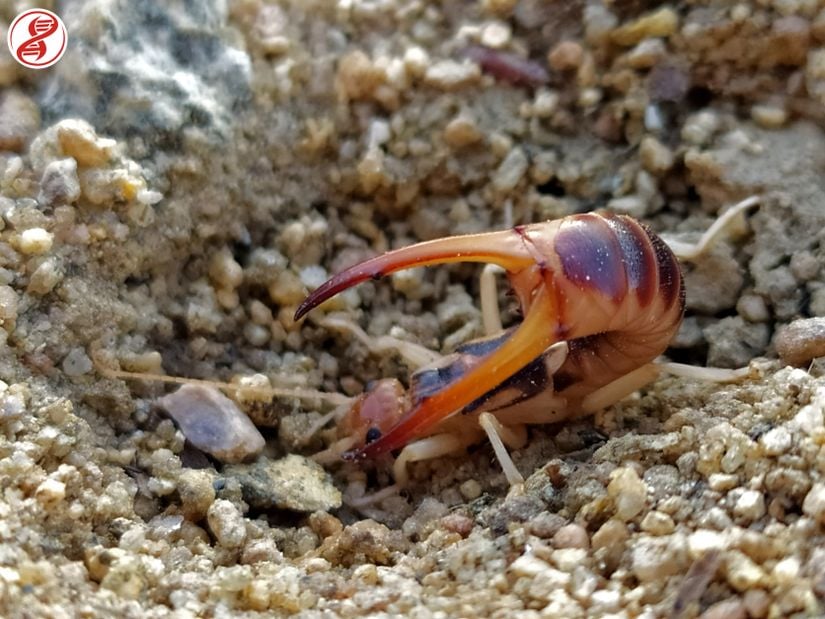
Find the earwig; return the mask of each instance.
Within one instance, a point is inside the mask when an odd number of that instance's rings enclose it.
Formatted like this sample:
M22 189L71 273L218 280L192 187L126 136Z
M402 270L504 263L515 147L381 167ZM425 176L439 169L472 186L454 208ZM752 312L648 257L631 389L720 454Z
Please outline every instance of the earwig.
M407 462L436 457L461 449L488 435L511 485L522 479L503 447L520 448L526 441L525 425L552 423L595 412L614 403L652 381L663 369L674 374L724 381L742 377L744 372L656 363L680 327L685 307L684 281L677 257L691 260L702 254L721 230L741 212L757 203L755 196L740 203L719 218L695 245L673 242L670 247L646 225L624 215L587 213L503 231L438 239L391 251L356 265L332 277L304 299L295 314L296 321L329 298L353 285L407 268L454 262L489 262L504 269L525 317L521 325L493 334L496 289L482 286L482 305L489 336L461 345L456 352L414 372L408 392L380 380L376 389L363 395L348 422L359 427L358 436L350 434L344 459L354 461L372 458L403 448L393 467L397 485L405 483Z
M749 371L703 368L657 361L679 328L685 309L684 279L677 259L696 260L738 215L759 202L753 196L726 210L695 244L663 240L642 223L623 215L588 213L502 231L438 239L391 251L356 265L330 278L302 302L295 313L296 322L329 298L353 285L407 268L454 262L488 262L481 274L481 306L486 337L465 343L443 357L421 346L389 336L371 338L346 316L327 315L316 322L324 328L346 332L377 354L396 351L413 370L408 390L395 378L380 378L356 398L310 390L253 387L259 399L263 395L325 401L336 408L315 423L306 440L334 419L337 439L313 458L326 465L342 459L361 462L401 449L392 467L395 484L369 496L349 497L348 503L359 509L396 492L408 481L407 464L457 452L487 437L510 485L516 487L524 480L506 450L523 448L527 441L526 425L554 423L602 410L652 381L663 371L684 377L723 382L744 378ZM521 324L505 330L501 328L495 273L504 270L525 317ZM249 386L104 369L100 373L115 378L135 378L210 385L237 395Z

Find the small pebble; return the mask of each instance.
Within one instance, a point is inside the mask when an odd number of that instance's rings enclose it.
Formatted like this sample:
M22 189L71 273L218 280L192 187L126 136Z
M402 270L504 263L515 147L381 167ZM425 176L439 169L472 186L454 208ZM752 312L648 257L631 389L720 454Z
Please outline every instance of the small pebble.
M66 375L71 376L81 376L90 373L93 368L93 364L83 348L73 348L64 358L61 364L61 367Z
M770 105L754 105L751 109L751 117L760 126L767 129L776 129L780 128L786 124L788 117L787 112L781 107Z
M755 521L762 517L765 513L765 503L763 493L753 490L745 490L739 496L734 505L733 511L735 516L741 518L750 523Z
M795 366L803 366L809 364L812 359L825 356L825 317L813 317L815 318L799 319L780 328L774 339L774 345L778 354L784 363Z
M813 485L803 501L802 510L806 515L810 516L821 523L825 523L825 483L820 482Z
M736 309L739 314L749 322L767 322L770 318L770 312L767 304L764 298L760 295L747 293L740 296L736 305Z
M583 564L587 556L587 550L580 548L558 548L553 551L551 556L554 564L561 570L565 572L572 573L575 569Z
M541 538L548 539L554 536L559 529L565 525L565 519L561 516L557 514L544 511L529 520L527 527L531 534Z
M177 488L181 503L181 509L185 518L193 522L198 522L204 517L215 500L214 475L207 470L183 469L177 479Z
M464 116L458 116L449 122L445 128L443 136L447 145L455 149L465 148L481 141L483 136L476 123L472 118Z
M513 190L526 173L529 163L527 156L524 150L518 147L511 149L494 174L492 181L494 187L499 191L504 193Z
M66 488L64 483L54 479L48 478L40 483L35 492L35 497L40 504L45 505L52 505L60 502L65 498Z
M81 194L81 188L77 173L77 162L72 158L64 158L49 163L44 170L40 183L40 192L37 199L40 204L52 206L59 205L71 204L78 200Z
M765 575L762 569L743 553L736 550L729 550L725 557L727 581L737 591L743 592L759 586L765 580Z
M647 488L634 469L623 467L615 470L611 473L611 480L607 487L608 495L613 498L616 508L616 515L620 520L627 521L632 519L642 511L646 504Z
M508 571L515 576L534 577L541 573L552 569L548 563L538 558L531 554L523 554L510 564Z
M641 582L645 583L660 582L665 578L685 571L688 566L688 559L683 537L675 534L670 536L660 537L654 537L642 536L630 546L632 571Z
M667 53L667 49L663 41L657 38L643 40L631 50L628 53L626 57L627 64L634 69L649 69L658 63Z
M711 552L722 551L727 547L727 542L724 536L719 532L706 529L698 529L689 535L687 539L687 546L690 557L695 560Z
M584 55L584 51L580 43L573 41L562 41L555 46L548 54L548 63L550 67L557 71L565 71L575 69L581 65Z
M257 456L263 449L265 444L263 436L235 403L213 387L198 385L184 385L174 392L159 399L158 404L175 420L185 437L197 448L213 456L221 462L232 463L240 462Z
M586 530L579 524L572 523L564 526L559 529L553 537L553 545L557 548L570 548L589 549L590 545L590 540Z
M767 592L761 589L753 589L745 592L743 598L743 604L749 616L755 619L766 617L770 603L770 597Z
M14 289L7 285L0 285L0 324L5 324L16 320L18 313L18 296Z
M671 7L665 7L643 16L634 21L624 24L612 32L611 38L614 43L625 46L632 46L647 38L658 37L665 38L677 32L679 20L678 14Z
M790 432L783 426L779 426L768 431L760 437L759 442L761 444L766 455L773 456L781 455L787 452L791 447L793 442L793 438Z
M19 250L26 255L39 255L48 252L52 247L54 235L43 228L36 227L25 230L20 235L17 245Z
M818 276L821 266L820 260L811 252L806 250L794 252L791 257L790 264L790 270L794 277L799 281L806 282L814 279Z
M495 49L500 49L505 47L510 41L512 36L512 32L509 25L500 21L495 21L488 24L482 28L480 42L485 46Z
M477 499L482 494L482 488L478 481L473 479L469 479L462 483L459 489L465 500L470 501Z
M429 66L425 72L423 79L424 83L432 87L445 91L451 91L472 85L478 82L481 75L481 72L477 64L468 60L460 63L452 60L442 60Z
M661 536L671 534L675 529L675 525L673 519L668 515L659 511L654 510L647 513L640 524L642 530L653 535Z
M642 164L647 171L654 175L659 176L665 173L673 167L675 160L674 154L669 148L653 137L647 136L642 141L639 148L639 153Z
M243 516L234 504L228 500L220 499L213 502L207 511L207 520L210 530L219 544L228 548L238 548L242 546L246 538L246 528Z
M623 522L616 520L607 520L593 536L591 542L594 549L613 547L621 545L630 537L630 533L627 527Z
M334 485L329 475L320 465L309 459L298 455L293 454L274 461L264 457L249 465L233 465L225 467L224 472L228 478L237 479L241 486L244 500L253 507L260 509L278 508L301 512L329 511L340 507L342 503L342 494Z
M442 527L447 530L458 534L466 538L472 531L474 527L474 523L473 519L465 515L458 513L452 513L442 518L440 522Z
M112 157L116 143L113 139L100 138L96 133L93 127L86 121L77 119L66 119L57 124L57 139L63 154L74 158L80 166L95 167L101 167L107 164Z
M26 289L30 293L38 296L42 296L51 292L63 278L63 274L61 269L57 260L52 257L42 261L29 278L29 282Z
M243 282L243 270L239 263L235 261L231 253L227 248L212 256L209 265L209 273L210 277L215 284L222 288L231 289L237 288Z

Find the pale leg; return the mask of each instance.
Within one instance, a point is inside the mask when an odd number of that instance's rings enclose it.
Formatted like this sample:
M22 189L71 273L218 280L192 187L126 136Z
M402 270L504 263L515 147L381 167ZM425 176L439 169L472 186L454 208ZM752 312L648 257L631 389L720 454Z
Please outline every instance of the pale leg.
M441 355L417 344L386 335L375 338L368 335L355 323L347 317L335 314L326 316L319 321L320 325L326 328L348 332L362 343L373 353L378 355L390 352L398 353L410 369L414 370L433 363L440 359Z
M504 273L504 269L494 264L486 264L483 269L480 278L480 290L482 317L485 335L490 336L499 333L503 330L500 314L500 309L498 305L498 292L496 278L499 273Z
M581 409L583 413L592 413L605 408L615 403L654 380L660 373L665 372L678 377L721 383L736 381L749 376L749 368L731 369L697 367L684 364L668 362L654 362L645 365L596 390L583 399Z
M674 376L704 381L721 383L734 382L742 379L748 377L750 373L750 369L748 367L735 369L716 368L700 367L677 363L669 362L658 362L657 365L665 372Z
M699 257L710 248L720 233L736 218L746 210L758 204L760 200L759 196L751 196L730 208L717 219L696 243L687 243L675 240L666 240L666 242L676 256L681 260L692 261Z
M654 380L661 373L658 365L654 363L649 363L621 377L591 393L582 400L581 407L581 413L593 413L603 409L615 403Z
M409 481L407 465L414 462L434 459L457 452L477 441L479 435L474 432L470 432L461 436L453 434L439 434L419 440L409 444L403 448L393 465L393 475L395 483L375 493L356 498L348 499L347 503L354 508L364 507L379 502L386 498L397 494Z
M480 414L478 421L480 426L485 432L508 482L511 487L523 484L524 479L516 467L506 448L505 443L513 449L518 449L526 443L527 437L525 426L521 425L511 427L503 426L492 413L485 412Z

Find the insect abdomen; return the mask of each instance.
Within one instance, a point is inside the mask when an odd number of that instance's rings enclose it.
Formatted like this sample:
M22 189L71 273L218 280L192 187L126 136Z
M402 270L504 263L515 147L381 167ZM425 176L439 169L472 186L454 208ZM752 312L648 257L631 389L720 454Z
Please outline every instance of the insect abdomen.
M681 269L674 255L664 242L646 226L626 216L585 214L569 218L561 224L555 236L553 247L558 258L562 277L555 277L555 283L561 290L560 322L570 334L568 359L554 376L554 388L559 393L576 399L651 361L664 352L680 324L684 310L684 289Z

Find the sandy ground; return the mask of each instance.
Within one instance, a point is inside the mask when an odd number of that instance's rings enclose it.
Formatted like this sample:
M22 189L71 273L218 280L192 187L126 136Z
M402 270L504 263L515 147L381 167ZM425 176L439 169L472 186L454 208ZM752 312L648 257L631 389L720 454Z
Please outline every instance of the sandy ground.
M526 0L304 0L180 3L91 1L40 4L64 16L72 44L58 66L35 75L0 53L0 614L9 617L377 616L454 617L808 617L825 613L825 380L816 356L824 354L821 325L807 332L798 319L825 316L825 131L825 10L813 0L675 3ZM322 326L324 312L342 311L375 338L388 334L444 352L482 333L476 267L465 265L407 272L345 293L298 325L291 319L298 302L328 275L383 250L441 236L494 229L602 208L635 215L663 234L694 240L722 208L753 194L762 204L686 273L688 314L668 356L697 365L750 368L750 377L731 387L668 377L590 419L532 430L528 446L512 455L527 479L524 494L511 494L488 445L412 467L408 491L362 512L341 505L341 494L391 484L387 471L333 464L324 471L305 458L334 438L329 429L301 447L298 440L326 408L319 402L235 396L260 429L228 430L229 454L207 457L157 405L169 385L103 377L100 367L357 395L375 377L410 377L398 355L375 353L354 337ZM27 2L0 1L0 32L6 27ZM512 298L502 294L506 323L519 320ZM797 338L779 338L790 323L802 330ZM255 452L264 449L256 463L229 464Z

